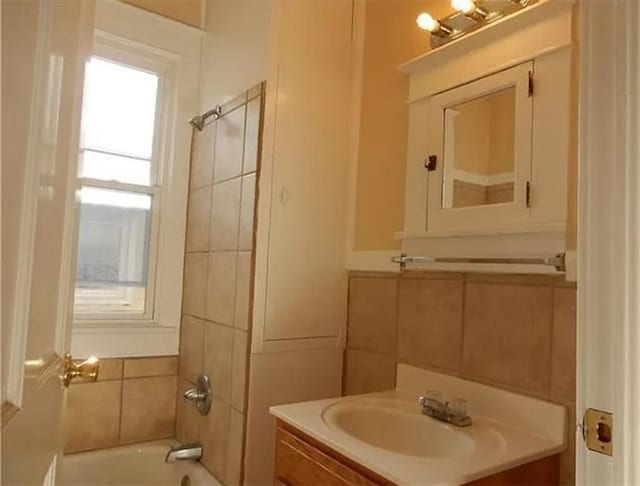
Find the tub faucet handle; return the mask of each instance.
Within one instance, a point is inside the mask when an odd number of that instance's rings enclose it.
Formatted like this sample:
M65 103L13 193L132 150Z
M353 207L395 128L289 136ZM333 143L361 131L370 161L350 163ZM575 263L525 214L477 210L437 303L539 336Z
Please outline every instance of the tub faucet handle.
M207 375L202 374L197 378L196 388L191 388L184 392L183 397L187 400L194 402L199 413L204 416L208 414L212 403L212 389L210 381Z

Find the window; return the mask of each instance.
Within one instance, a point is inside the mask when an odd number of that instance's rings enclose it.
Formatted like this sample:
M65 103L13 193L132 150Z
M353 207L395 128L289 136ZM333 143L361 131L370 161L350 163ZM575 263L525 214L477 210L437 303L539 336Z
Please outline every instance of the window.
M198 112L198 75L202 32L119 2L97 0L96 5L93 51L86 63L78 166L76 265L74 287L74 317L71 340L71 353L77 356L120 357L176 354L178 350L191 135L188 119Z
M154 204L159 212L157 197L159 186L151 183L157 179L154 148L159 79L157 74L107 59L92 57L86 67L80 153L81 201L78 235L74 312L77 318L112 318L117 316L131 318L151 318L153 309L153 270L155 263L150 257L154 250L157 222L152 211Z

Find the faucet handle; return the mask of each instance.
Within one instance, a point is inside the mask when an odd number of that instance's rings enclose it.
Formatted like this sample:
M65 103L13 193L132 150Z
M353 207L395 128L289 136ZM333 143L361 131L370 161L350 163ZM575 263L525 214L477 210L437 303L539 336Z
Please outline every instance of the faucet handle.
M467 401L463 399L458 398L450 401L449 406L453 414L462 417L467 417Z

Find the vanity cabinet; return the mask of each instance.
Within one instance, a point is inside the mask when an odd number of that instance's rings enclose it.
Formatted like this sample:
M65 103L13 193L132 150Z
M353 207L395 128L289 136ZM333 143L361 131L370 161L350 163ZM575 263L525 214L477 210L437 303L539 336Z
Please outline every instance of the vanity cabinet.
M359 486L390 485L394 483L363 467L315 440L285 422L277 420L276 443L275 472L274 484L292 486L340 486L355 485ZM466 483L473 486L506 486L525 485L550 486L559 484L559 455L554 455L513 468L508 470Z

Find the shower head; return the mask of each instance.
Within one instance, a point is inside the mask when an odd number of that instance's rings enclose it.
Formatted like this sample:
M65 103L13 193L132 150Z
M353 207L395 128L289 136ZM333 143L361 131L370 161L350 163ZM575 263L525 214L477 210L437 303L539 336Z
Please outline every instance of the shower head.
M222 115L222 108L219 104L216 107L200 115L195 116L189 120L189 124L198 131L202 131L205 125L206 120L210 117L214 117L215 120L219 119Z

